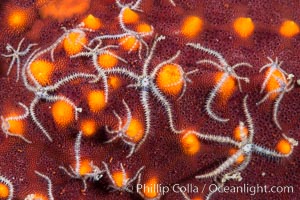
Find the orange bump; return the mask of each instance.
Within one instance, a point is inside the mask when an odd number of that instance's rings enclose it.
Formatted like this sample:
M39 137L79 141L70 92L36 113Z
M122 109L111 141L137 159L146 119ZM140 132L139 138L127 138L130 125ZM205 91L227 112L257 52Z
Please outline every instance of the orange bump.
M144 129L142 124L141 121L140 121L136 119L132 118L128 128L126 132L126 135L130 137L134 142L137 142L141 140L144 134Z
M161 68L157 75L156 81L157 83L159 88L164 92L168 94L174 95L178 95L181 91L183 86L183 78L181 70L180 70L179 66L172 64L167 64Z
M79 174L82 176L86 175L87 174L92 172L93 170L90 164L90 160L86 159L85 159L81 161L80 164Z
M23 135L24 133L25 125L23 121L17 120L8 120L9 127L8 131L11 133L19 135Z
M292 37L298 34L300 30L299 27L299 25L295 22L291 20L287 20L283 22L280 27L279 31L282 36L287 37Z
M118 76L112 75L113 76L109 76L108 81L108 83L111 88L115 90L119 88L120 88L121 84L122 84L120 78Z
M82 22L83 22L85 27L93 30L97 30L100 29L101 25L102 27L102 24L99 18L95 17L91 14L90 14L85 18L84 18Z
M70 32L67 37L64 39L63 44L65 50L68 55L73 55L79 53L82 49L83 48L82 44L86 45L85 44L87 43L87 39L85 35L75 32Z
M52 107L52 115L56 124L62 127L65 127L72 123L74 120L74 111L72 106L68 103L64 101L58 101L54 103Z
M152 30L151 26L149 24L145 23L142 23L138 25L136 29L138 31L136 32L147 34L145 33L150 33Z
M204 200L200 197L195 197L193 198L191 199L193 200Z
M280 85L275 77L278 77L276 78L283 80L281 81L286 82L284 78L284 76L279 70L275 69L272 73L272 75L266 85L266 89L269 93L270 92L279 88L280 86ZM278 93L275 93L270 96L270 99L274 100L278 95ZM270 72L271 68L268 68L265 73L265 78Z
M220 88L218 92L218 93L220 96L221 105L226 105L229 99L233 94L236 88L236 82L234 78L230 76L224 81L224 82L222 86ZM223 78L221 77L225 74L222 72L218 72L215 77L215 84L216 84Z
M235 31L239 36L243 38L247 38L253 34L255 26L251 18L244 17L240 17L234 20L233 26Z
M123 13L123 21L125 24L129 24L136 23L139 19L139 15L135 12L129 8L125 8L124 12Z
M241 164L243 162L245 158L243 154L239 156L236 161L237 164ZM237 149L233 148L232 147L229 151L229 155L231 156L237 152Z
M48 85L51 83L51 79L53 72L55 68L54 64L50 62L43 60L35 60L30 66L30 68L31 72L36 80L43 86Z
M189 16L185 18L181 27L181 32L185 37L189 38L193 38L199 34L203 27L203 21L200 17L196 16Z
M181 140L181 142L182 148L185 154L190 155L194 155L200 151L200 142L198 138L195 134L188 134L188 130L183 136ZM187 134L189 135L186 135Z
M100 90L92 90L94 91L90 91L87 98L89 107L92 112L96 113L102 110L106 106L105 97L104 91Z
M110 54L106 53L99 55L98 58L98 62L99 66L100 66L105 69L109 69L115 67L117 65L118 61L118 59Z
M97 126L95 121L93 120L85 120L81 122L81 128L83 135L87 136L91 136L95 134L97 130Z
M285 139L281 139L277 144L276 146L276 150L280 153L284 154L288 154L290 153L292 148L290 143Z
M234 137L237 141L241 141L242 139L242 134L244 134L247 138L248 134L248 130L247 128L242 126L242 128L240 125L238 126L234 129L234 135L233 135Z
M16 8L18 9L14 9L10 11L9 11L8 15L7 22L10 28L14 29L12 30L20 31L24 30L24 28L28 25L29 19L30 15L29 17L28 11L25 11L27 10Z
M7 198L8 198L8 197L10 193L9 188L6 184L2 183L0 183L0 198L4 198L2 199Z
M136 51L139 47L139 43L137 39L133 36L128 36L123 38L122 38L119 40L120 44L124 50L128 51L132 50L130 51Z
M123 183L123 182L127 180L127 175L125 172L125 179L124 181L124 176L122 172L123 171L117 171L112 173L112 177L116 185L116 186L120 188L124 186Z
M158 196L158 192L160 191L157 191L158 179L155 177L151 178L144 184L143 192L145 197L148 198L154 198Z

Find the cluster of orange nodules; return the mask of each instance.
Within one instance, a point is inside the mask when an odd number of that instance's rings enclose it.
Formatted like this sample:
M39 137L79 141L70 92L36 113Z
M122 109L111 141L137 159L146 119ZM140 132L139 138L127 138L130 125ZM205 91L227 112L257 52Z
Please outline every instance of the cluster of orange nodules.
M233 138L234 136L235 140L239 141L243 141L242 140L243 137L247 137L248 135L248 129L245 127L240 125L238 126L234 129Z
M18 135L23 135L25 130L25 125L24 121L18 120L8 120L9 127L8 131L11 133Z
M271 78L270 76L269 80L266 85L266 90L267 92L271 92L271 91L279 89L281 86L278 81L277 79L279 79L284 82L287 83L285 77L283 73L276 69L272 72ZM278 93L274 93L270 95L270 99L274 100L278 95ZM265 78L269 74L272 69L270 68L268 68L265 73Z
M181 142L181 144L183 151L186 155L194 155L200 151L201 144L198 138L195 134L189 133L189 131L186 131L183 135L180 142Z
M89 119L88 120L84 120L81 122L80 129L81 130L83 135L89 137L89 136L93 136L96 133L97 129L97 125L95 121L96 120Z
M168 65L164 65L159 71L156 78L156 82L160 90L167 94L173 95L176 96L182 91L183 83L183 73L180 66L175 64L166 64Z
M8 197L10 194L9 188L6 184L2 183L0 183L0 198L3 199L8 198Z
M93 170L90 164L92 162L88 159L82 159L80 162L79 175L83 176L87 174L92 173Z
M236 89L236 80L232 77L230 76L229 75L223 83L218 92L220 103L222 105L226 105L230 97L232 96ZM218 72L215 76L215 84L219 84L218 83L222 78L225 74L222 72Z
M181 34L187 38L194 38L202 31L203 27L203 21L200 17L196 16L187 16L186 19L185 17L181 26Z
M279 141L276 146L276 149L279 153L284 154L289 154L291 152L292 148L292 147L288 140L284 139L283 139L279 140Z
M63 128L71 124L74 120L75 119L74 114L74 109L69 103L59 100L61 101L56 101L52 106L52 114L54 121L59 127L63 127Z
M30 19L32 14L30 10L27 10L23 8L13 8L9 10L6 16L7 16L7 23L10 29L11 29L16 32L20 32L24 30L30 23Z

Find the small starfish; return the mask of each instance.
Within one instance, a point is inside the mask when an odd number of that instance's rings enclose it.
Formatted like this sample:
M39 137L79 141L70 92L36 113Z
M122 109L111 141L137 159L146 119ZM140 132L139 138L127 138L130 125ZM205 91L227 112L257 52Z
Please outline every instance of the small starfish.
M18 137L22 139L23 140L28 143L32 143L31 141L27 139L23 136L19 134L13 133L12 133L9 131L10 127L9 121L18 121L23 120L27 118L29 114L29 111L27 106L20 102L18 103L25 111L26 112L22 115L11 117L3 118L5 117L1 116L1 120L2 122L1 127L3 132L5 133L6 137L11 136Z
M112 174L109 169L107 164L104 162L102 162L105 168L106 173L108 176L113 185L111 185L109 186L115 190L120 191L124 191L128 192L133 193L132 189L128 188L131 187L132 187L132 183L136 180L141 173L144 168L144 166L140 168L132 178L128 178L125 170L122 163L120 164L122 176L122 184L123 185L119 186L118 185L114 179Z
M94 181L98 181L102 178L105 171L104 170L100 170L96 165L95 166L91 160L90 165L92 169L92 171L91 173L87 173L83 175L80 174L80 170L81 164L80 159L81 161L80 150L80 145L82 136L82 132L80 131L77 136L74 147L75 157L76 162L75 167L75 169L70 165L69 164L70 172L64 167L63 166L59 166L59 168L63 170L66 174L72 178L82 180L84 187L83 191L86 191L87 187L87 183L85 182L89 179L91 179Z
M275 89L268 92L260 101L256 103L256 105L260 105L268 99L273 95L278 95L274 103L273 110L273 120L277 127L281 130L282 130L282 128L278 120L278 113L279 105L285 94L293 90L294 86L294 79L293 81L294 76L293 74L289 74L280 67L281 66L283 62L278 63L278 59L276 56L275 63L271 58L267 58L272 62L263 66L260 70L261 73L263 69L264 69L269 66L270 70L268 72L264 81L262 85L261 92L266 88L267 84L270 80L272 78L276 81L279 86ZM280 75L275 77L274 73L275 71L279 73Z
M19 43L16 50L9 44L7 44L6 49L8 53L12 53L10 54L0 54L3 56L7 58L12 58L7 72L7 76L9 75L14 64L16 63L17 71L17 75L16 82L18 82L20 73L20 66L21 60L20 62L20 57L24 56L29 53L29 52L32 47L38 45L36 44L29 44L27 48L25 50L21 51L21 47L25 39L26 38L22 38L22 39Z
M214 62L216 61L206 59L197 61L196 63L199 64L206 64L215 66L217 69L223 72L222 76L214 88L210 93L205 105L205 108L209 116L213 119L220 122L226 122L230 120L225 118L220 117L215 113L213 111L211 107L211 105L217 93L229 77L233 77L238 83L239 90L242 92L241 80L246 81L244 82L249 83L249 78L245 77L238 76L234 69L236 69L241 66L251 67L253 66L248 63L243 62L239 63L238 63L232 66L227 63L227 62L220 53L211 49L202 46L202 45L194 43L188 43L187 45L205 52L215 57L219 62L220 63Z
M126 131L128 130L132 118L131 111L128 106L126 102L124 100L122 101L126 109L126 111L127 115L125 124L123 126L123 123L119 115L114 111L113 112L116 117L118 120L118 129L116 130L109 130L107 126L104 127L109 134L116 135L105 143L110 143L114 141L119 138L125 143L130 146L130 151L128 155L127 154L127 158L131 156L134 152L136 144L134 143L130 137L126 135Z

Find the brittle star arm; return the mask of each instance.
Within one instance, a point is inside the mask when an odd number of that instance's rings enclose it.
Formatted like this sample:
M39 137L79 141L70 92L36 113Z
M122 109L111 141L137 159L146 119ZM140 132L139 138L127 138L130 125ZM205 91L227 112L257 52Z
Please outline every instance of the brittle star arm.
M145 141L147 138L150 131L151 120L150 115L151 117L151 110L149 104L149 96L148 91L142 89L140 93L140 101L143 107L144 110L145 124L146 122L144 135L143 137L136 147L134 151L136 152L141 146Z
M53 141L52 138L47 131L39 121L36 116L35 111L35 107L40 100L40 99L37 95L32 101L30 105L29 112L30 110L30 115L33 121L39 128L48 139L48 140L52 142Z
M263 103L268 99L269 99L271 95L276 94L282 91L282 89L280 88L273 90L267 93L260 101L256 103L257 106Z
M219 81L212 91L210 93L205 105L206 110L209 116L217 121L221 122L225 122L229 121L229 119L220 117L212 111L211 105L217 93L224 83L228 77L229 75L228 73L224 73Z
M219 71L224 71L224 68L222 66L215 62L211 60L203 59L204 60L200 60L195 63L198 64L206 64L215 66Z
M9 192L9 196L8 194L7 200L12 200L14 196L14 187L11 181L5 177L1 175L0 176L0 183L2 183L8 186Z
M239 149L237 152L230 157L222 164L214 170L205 174L201 175L196 175L198 176L194 177L198 179L209 178L217 176L223 172L234 164L238 158L239 157L244 154L244 150L243 149Z
M151 91L156 98L161 102L167 113L168 117L169 125L171 129L173 132L178 134L182 132L182 131L176 129L175 126L173 118L173 115L170 103L167 100L159 90L154 84L152 84L150 85Z
M228 144L232 145L236 147L241 147L240 142L238 142L234 140L229 137L225 136L214 135L208 134L203 134L199 132L194 131L190 131L183 136L186 137L191 134L193 134L200 138L201 139L208 141L216 142L217 143Z
M193 48L201 50L217 58L220 63L220 66L229 66L228 64L221 54L216 51L212 50L208 48L204 47L198 43L188 43L185 45L189 46L193 47ZM224 71L224 70L225 69L221 70Z
M248 143L251 143L252 145L253 138L255 133L254 128L253 120L249 111L247 104L248 95L246 95L243 100L243 110L246 118L247 124L249 131L250 134L249 135L247 139Z
M21 115L17 116L4 118L5 117L1 116L2 126L1 124L2 131L6 134L6 138L8 136L13 136L21 138L23 140L28 143L32 143L32 142L24 137L24 136L17 134L9 132L9 125L8 121L12 120L13 121L18 121L23 120L27 118L29 114L29 110L27 106L20 102L18 103L25 111L25 113Z
M41 177L45 179L48 183L48 187L47 192L48 190L48 196L49 200L54 200L54 198L52 192L52 183L51 179L47 176L37 171L35 171L36 174Z
M120 68L116 67L118 68L114 68L107 70L106 69L106 73L111 74L120 74L129 78L133 80L138 81L139 79L139 75L138 75L135 73L130 71L125 68Z

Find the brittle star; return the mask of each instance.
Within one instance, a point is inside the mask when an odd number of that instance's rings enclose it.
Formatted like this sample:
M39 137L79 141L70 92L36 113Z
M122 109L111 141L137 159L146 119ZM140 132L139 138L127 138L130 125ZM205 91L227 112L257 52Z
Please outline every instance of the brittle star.
M98 166L94 165L92 160L90 163L89 163L92 170L92 172L90 173L80 174L81 161L80 148L81 140L82 136L82 132L80 131L77 136L75 142L74 148L75 156L75 169L70 165L69 164L70 172L64 167L63 166L59 166L59 168L63 170L66 174L72 178L82 180L84 187L83 191L86 191L87 187L87 185L86 181L89 179L91 179L93 181L98 181L102 178L105 171L106 170L100 170Z
M50 200L54 200L53 194L52 191L52 183L51 179L47 176L37 171L35 171L36 174L42 178L43 178L47 181L48 189L47 188L48 195L48 199ZM38 194L30 194L26 196L24 200L34 200L39 199L41 198L36 195Z
M131 111L128 106L126 102L124 100L122 101L126 109L126 121L124 125L123 124L122 120L119 115L115 112L115 109L113 112L116 117L118 120L118 129L114 130L109 130L107 126L104 127L109 134L116 135L105 143L110 143L114 141L119 138L125 143L130 146L130 151L128 155L127 154L127 158L131 156L134 152L136 144L134 143L130 137L126 135L126 132L128 129L132 119Z
M1 128L4 133L5 133L6 137L11 136L18 137L25 141L25 142L30 143L31 143L31 141L27 139L23 136L19 134L13 133L12 133L9 131L10 127L9 121L19 121L23 120L27 118L29 114L29 111L27 106L20 102L18 104L24 109L25 113L21 115L17 116L10 117L4 118L5 117L1 116L2 125L1 123Z
M9 44L6 45L6 49L8 53L12 53L10 54L0 54L3 56L7 58L12 58L7 72L7 77L10 73L12 68L16 61L17 69L17 75L16 82L18 82L20 73L20 63L21 65L20 57L23 56L24 56L29 53L30 50L30 48L38 44L29 44L27 48L26 49L22 51L20 50L23 42L24 42L25 38L22 38L22 39L19 43L16 50Z
M288 157L292 154L294 147L298 145L298 141L283 134L284 139L285 139L290 143L291 147L291 151L287 154L283 154L267 148L266 147L262 147L258 145L253 142L253 138L255 133L253 121L251 116L248 110L247 104L247 100L248 96L246 95L243 100L243 108L247 123L249 132L249 136L246 136L246 134L241 134L242 141L238 142L234 140L229 137L223 136L219 136L207 134L203 134L195 131L191 131L183 137L185 137L190 134L194 134L201 139L205 140L219 143L224 144L229 144L234 146L239 149L222 164L214 170L205 174L196 176L197 179L210 178L216 178L220 175L225 172L227 177L222 176L225 182L230 179L234 179L241 181L242 179L240 175L241 171L242 171L247 167L251 160L252 154L255 153L257 154L275 158L279 158ZM242 156L245 155L245 158L239 166L233 167L234 164L240 156ZM243 126L244 122L239 124Z
M169 124L170 129L175 133L180 133L183 131L180 131L175 128L171 106L166 98L157 87L154 82L156 75L158 72L164 65L172 63L180 54L179 50L174 56L167 60L162 62L156 66L154 68L150 74L148 71L149 65L154 55L154 51L156 47L157 43L166 38L163 36L155 37L153 44L148 57L146 58L142 68L142 73L139 75L124 68L114 68L106 71L109 73L117 73L126 76L135 81L135 83L127 86L128 87L132 87L140 91L140 100L143 107L146 125L145 133L142 139L136 147L135 153L139 148L145 141L148 136L150 129L151 122L150 113L151 109L149 103L149 92L151 92L158 101L162 104L165 109L167 113ZM192 74L189 71L188 74ZM185 78L188 76L184 76Z
M222 76L214 88L210 93L205 105L205 108L208 114L211 118L220 122L226 122L230 120L225 118L220 117L215 113L212 110L211 105L217 93L229 77L233 77L238 83L239 90L242 92L242 88L240 80L247 82L245 83L249 83L249 79L246 77L242 77L238 76L234 69L236 69L241 66L251 67L253 66L248 63L243 62L239 63L238 63L232 66L231 67L219 52L218 52L202 46L203 45L192 43L188 43L187 45L205 52L215 57L216 57L219 62L220 63L214 62L216 61L206 59L197 61L196 63L199 64L206 64L215 66L217 69L223 72Z
M37 104L40 100L44 100L48 102L64 101L65 102L74 108L75 112L75 119L77 120L78 116L78 112L82 112L82 109L78 107L68 98L62 95L53 95L49 93L54 92L67 83L79 78L94 79L95 81L96 76L92 74L80 73L75 73L61 79L55 83L47 86L43 86L39 83L31 72L30 67L33 61L37 59L44 54L54 49L49 47L44 50L40 51L39 52L40 48L36 49L28 58L26 62L22 68L22 77L25 88L34 93L35 97L31 102L29 109L29 113L31 117L34 122L48 139L51 141L53 140L47 131L39 121L36 116L34 109ZM31 80L28 80L28 76L29 78Z
M283 62L278 63L278 59L276 56L275 63L271 58L267 58L272 62L263 66L260 70L260 72L266 68L266 67L270 66L270 70L267 74L262 86L261 91L262 93L265 88L266 88L267 84L270 80L270 78L274 78L279 86L278 88L270 91L258 102L257 101L256 105L260 105L273 95L277 95L277 97L274 103L273 108L273 120L277 127L281 130L282 130L282 128L278 121L278 113L279 105L285 94L286 93L290 92L294 87L294 79L293 81L294 76L293 74L289 74L283 70L280 66L281 66ZM280 73L280 77L274 75L275 70L276 71Z
M142 49L144 45L146 49L146 56L147 56L149 52L149 48L147 44L144 40L143 38L149 36L153 35L154 29L152 25L151 27L151 31L143 33L140 33L127 28L123 20L124 10L129 9L136 11L142 12L139 8L139 6L141 2L141 0L136 1L134 5L133 2L123 5L119 0L115 0L117 5L121 10L118 16L119 22L121 28L124 33L113 35L104 35L93 38L90 42L91 45L94 41L99 41L101 44L102 40L109 39L117 39L126 38L121 42L118 44L121 45L126 42L130 37L134 37L136 40L128 52L129 55L135 48L137 44L139 47L138 54L140 59L142 59Z
M116 183L116 181L114 179L112 174L109 169L107 164L104 162L102 162L105 168L106 173L108 176L113 185L108 186L114 189L114 190L121 191L125 191L131 193L133 193L132 189L128 188L130 187L134 187L131 184L136 180L141 173L144 168L144 166L139 169L135 174L134 177L130 178L127 177L127 174L122 163L120 164L122 177L122 181L121 185L117 185L121 183Z
M76 58L81 56L90 57L92 58L93 65L96 70L98 73L98 74L93 82L93 83L98 81L101 77L103 82L105 95L105 102L109 101L108 100L108 90L107 75L105 74L105 70L98 64L98 60L97 60L99 55L107 54L116 58L119 60L120 60L125 63L127 63L127 61L111 52L108 50L106 49L113 48L118 48L118 46L114 45L108 45L101 48L99 47L103 44L102 43L101 41L95 48L91 49L91 48L82 44L85 49L89 51L83 52L81 52L77 54L70 56L70 58Z
M8 187L9 193L7 197L6 196L6 200L12 200L14 196L14 187L11 181L5 177L1 175L0 176L0 183L4 184Z

